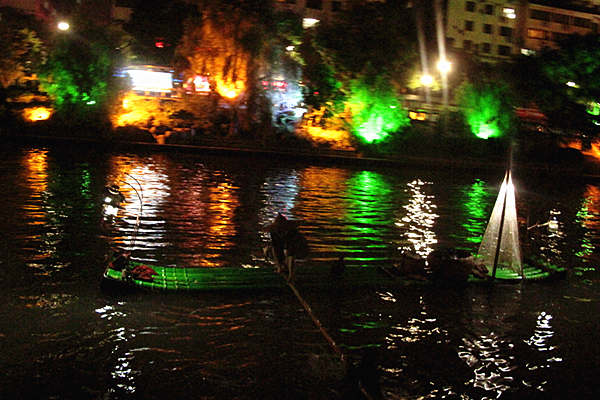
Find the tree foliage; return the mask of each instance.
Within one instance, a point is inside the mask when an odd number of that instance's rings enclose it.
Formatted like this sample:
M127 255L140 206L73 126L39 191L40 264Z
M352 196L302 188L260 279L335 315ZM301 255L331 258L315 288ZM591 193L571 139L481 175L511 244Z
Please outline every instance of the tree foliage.
M569 133L584 133L594 135L598 134L596 116L587 112L594 104L600 102L600 82L597 77L600 73L600 37L596 35L579 36L574 35L558 43L561 47L554 49L545 49L536 55L518 58L508 71L514 86L514 90L521 105L527 105L533 103L547 116L549 125Z
M355 80L351 82L349 94L347 101L352 115L352 126L355 134L363 141L369 143L380 141L385 139L390 134L395 132L409 124L409 119L396 93L389 85L387 79L383 76L377 76L372 82L364 78Z
M0 52L2 56L0 59L0 87L4 89L17 84L25 77L36 73L40 65L44 62L46 54L46 49L34 24L27 16L19 14L18 11L3 7L0 11Z
M172 65L176 48L183 34L186 19L197 17L198 13L195 5L182 1L144 0L135 0L130 21L124 25L125 31L130 34L133 39L131 45L132 51L138 61L147 64Z
M76 35L64 35L55 42L40 76L41 86L51 97L58 112L69 119L90 119L101 116L106 117L108 107L116 98L119 86L114 74L118 54L114 52L114 43L107 37L103 31L95 28L80 32Z
M398 2L372 3L358 5L344 13L335 24L325 24L318 27L311 41L305 45L306 64L303 77L308 87L308 103L316 107L325 105L334 113L344 109L341 104L349 105L352 113L352 130L362 141L371 142L381 140L390 133L400 129L408 124L408 119L400 101L399 89L405 86L408 73L416 62L416 33L413 15L403 0Z
M514 126L514 113L509 88L500 82L481 82L465 82L458 88L457 98L459 106L472 133L481 139L485 139L504 136L513 132Z

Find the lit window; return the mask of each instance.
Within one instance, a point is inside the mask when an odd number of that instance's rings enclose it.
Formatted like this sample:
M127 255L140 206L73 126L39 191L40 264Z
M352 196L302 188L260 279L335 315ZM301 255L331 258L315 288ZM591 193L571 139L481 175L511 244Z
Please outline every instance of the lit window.
M302 23L303 28L306 29L310 28L314 26L321 21L317 20L319 19L309 18L303 18Z
M515 19L516 17L516 12L514 8L509 7L505 7L504 9L503 7L503 16L506 18L511 19Z
M527 32L528 32L528 37L534 39L538 39L545 40L547 37L547 32L543 30L537 29L533 29L529 28Z
M526 56L534 56L536 54L535 50L523 48L521 50L521 54L525 55Z

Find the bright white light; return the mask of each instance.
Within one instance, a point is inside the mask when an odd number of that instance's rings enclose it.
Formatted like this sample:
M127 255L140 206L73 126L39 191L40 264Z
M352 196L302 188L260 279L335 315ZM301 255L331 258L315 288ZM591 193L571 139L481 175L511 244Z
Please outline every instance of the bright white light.
M578 86L575 82L571 81L568 81L566 84L567 86L577 88Z
M445 59L442 59L438 61L437 66L438 70L443 74L447 74L451 69L451 62Z
M124 71L132 78L133 90L153 92L170 92L172 88L172 73L168 72L162 72L147 70L140 70L132 69Z
M291 45L290 45L286 47L286 51L293 51L295 48L295 46Z
M197 75L193 80L196 92L210 92L210 85L208 80L207 77L203 76L199 76Z
M422 85L425 86L429 87L430 86L433 84L433 78L432 76L428 74L423 74L425 75L422 75L420 80Z
M310 28L314 26L318 23L320 22L320 20L312 18L303 18L302 23L303 28L306 29Z
M509 19L516 19L516 13L514 8L506 7L504 8L503 9L503 16Z
M528 56L532 56L536 54L536 52L534 50L522 48L521 50L521 54Z
M64 21L60 21L57 25L57 28L62 31L65 31L69 30L70 26L68 22Z
M108 216L116 216L118 212L118 208L111 205L107 205L105 208L105 214Z

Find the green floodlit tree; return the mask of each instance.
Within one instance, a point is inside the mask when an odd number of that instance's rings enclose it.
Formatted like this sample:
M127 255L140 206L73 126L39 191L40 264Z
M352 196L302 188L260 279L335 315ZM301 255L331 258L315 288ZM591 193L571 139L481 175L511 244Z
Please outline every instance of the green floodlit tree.
M412 15L405 2L388 2L384 3L371 3L348 10L338 23L319 27L312 43L323 65L319 68L311 67L307 61L305 78L311 85L311 93L320 93L320 98L313 99L328 105L333 114L345 109L339 105L345 102L352 112L352 130L360 141L368 143L380 142L390 134L408 126L408 120L397 89L405 86L410 71L417 62L416 33ZM399 25L398 21L405 21Z
M375 82L368 82L364 79L358 79L353 81L350 85L349 95L347 101L352 114L352 123L353 131L361 141L368 143L378 142L387 138L387 136L409 125L410 121L394 89L389 84L387 79L383 76L379 76L375 78Z
M466 121L474 135L482 139L500 137L504 135L512 133L514 125L514 114L508 88L504 85L500 83L478 83L464 82L457 90L457 101Z
M54 44L40 75L41 89L48 93L54 104L58 115L63 117L64 121L75 122L87 121L93 123L107 119L107 110L117 98L118 91L121 87L117 78L113 77L117 63L117 54L114 50L114 38L99 29L91 29L85 32L61 35Z

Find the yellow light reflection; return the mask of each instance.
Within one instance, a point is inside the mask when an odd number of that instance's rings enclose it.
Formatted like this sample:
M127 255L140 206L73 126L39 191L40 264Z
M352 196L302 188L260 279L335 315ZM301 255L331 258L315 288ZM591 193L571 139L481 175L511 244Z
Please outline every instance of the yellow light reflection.
M114 184L119 185L119 191L124 195L125 199L121 213L122 218L118 218L115 229L123 235L117 239L123 247L132 250L139 247L144 247L145 241L155 241L162 236L163 229L159 228L166 222L160 218L163 205L169 195L170 189L168 176L164 171L166 166L159 162L153 164L139 157L113 157L111 164L113 169L107 178L106 186ZM136 232L137 219L140 213L140 203L136 189L143 197L143 214L141 218L140 229ZM160 161L160 157L155 157L154 161Z
M584 194L584 202L586 210L585 214L582 219L582 222L585 227L591 230L596 230L600 229L600 187L593 185L587 185L586 190Z
M74 297L73 295L60 293L49 293L33 296L21 296L20 299L26 301L25 307L29 308L52 309L57 309L67 305L73 301Z
M209 224L208 229L209 233L206 237L210 240L206 245L207 249L219 250L218 254L234 246L234 244L231 239L235 236L236 232L234 217L234 212L239 206L239 201L234 186L227 182L223 182L218 185L209 188L210 207L208 211L210 216L207 221ZM212 261L209 259L204 259L204 266L211 267L221 267L223 263L219 261Z
M25 179L29 186L33 191L35 196L39 196L47 190L48 178L47 171L48 167L47 158L47 150L36 151L38 150L33 150L28 152L25 156L24 162L26 167L25 172L26 174Z
M338 197L330 194L339 193L346 193L348 189L348 182L352 172L346 169L334 168L309 167L301 172L299 186L302 190L301 195L297 197L295 207L297 219L311 221L320 220L319 226L324 230L335 229L337 224L345 217L347 204ZM337 244L315 243L311 249L311 261L333 261L343 249ZM310 215L303 210L311 210Z
M425 182L417 179L407 184L405 191L410 195L408 205L403 206L408 213L395 224L402 229L402 236L407 245L399 247L399 250L407 250L415 253L425 259L433 250L432 244L437 243L436 234L432 229L439 215L434 212L438 207L433 203L434 196L425 193L426 187L432 184L431 182Z

